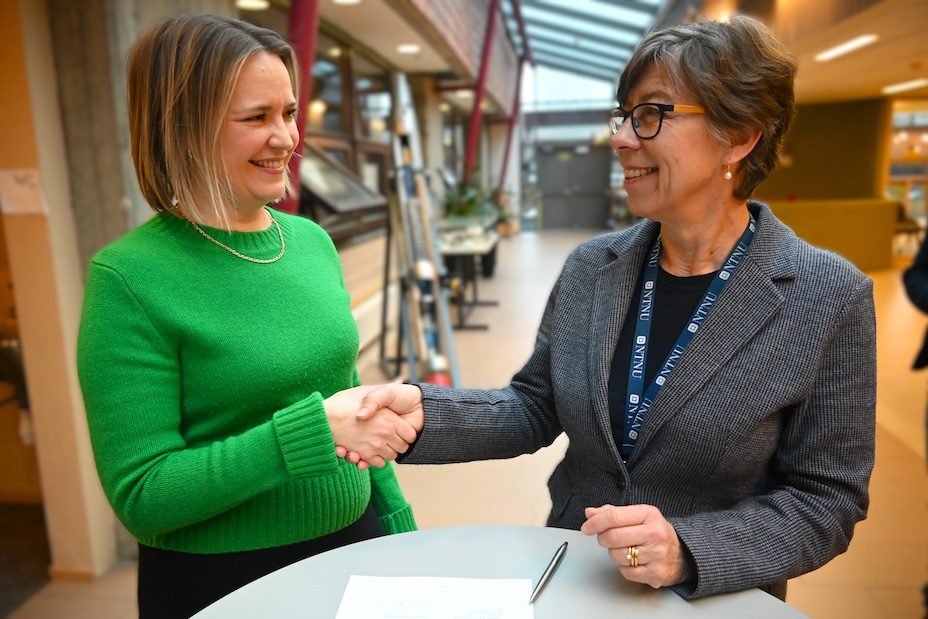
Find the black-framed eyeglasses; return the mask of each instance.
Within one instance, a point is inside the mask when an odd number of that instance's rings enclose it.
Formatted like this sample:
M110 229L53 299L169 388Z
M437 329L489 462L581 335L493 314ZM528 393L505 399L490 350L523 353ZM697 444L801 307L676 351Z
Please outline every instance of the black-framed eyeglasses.
M639 139L646 140L655 138L660 131L664 117L666 112L701 114L705 113L705 109L701 106L693 105L644 102L634 106L629 112L620 107L613 110L610 114L609 123L612 135L618 133L624 121L631 116L634 133Z

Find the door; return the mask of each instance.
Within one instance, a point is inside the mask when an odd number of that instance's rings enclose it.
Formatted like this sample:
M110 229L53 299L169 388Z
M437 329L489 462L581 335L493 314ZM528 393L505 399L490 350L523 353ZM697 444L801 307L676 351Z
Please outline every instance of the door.
M538 186L542 194L541 229L560 229L565 228L588 229L605 229L608 216L608 193L610 178L611 151L605 146L560 147L541 147L537 153L538 171Z

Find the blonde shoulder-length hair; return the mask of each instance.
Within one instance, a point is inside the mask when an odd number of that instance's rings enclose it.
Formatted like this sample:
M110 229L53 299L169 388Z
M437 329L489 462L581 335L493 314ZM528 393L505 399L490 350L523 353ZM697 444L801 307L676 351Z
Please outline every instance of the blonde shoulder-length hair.
M232 202L232 185L219 153L220 135L238 77L245 62L256 53L265 52L280 58L288 71L295 98L298 92L296 61L294 51L278 33L242 21L215 15L187 15L169 19L141 35L130 50L127 63L129 121L132 157L141 190L150 206L157 212L172 210L201 224L208 213L228 230L230 223L225 205Z

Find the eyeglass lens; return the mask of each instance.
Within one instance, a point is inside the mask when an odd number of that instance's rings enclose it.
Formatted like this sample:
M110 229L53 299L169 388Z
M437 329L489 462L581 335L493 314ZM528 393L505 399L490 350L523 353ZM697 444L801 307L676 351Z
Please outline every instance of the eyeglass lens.
M632 111L630 115L632 126L636 135L642 139L646 139L654 137L659 131L661 125L662 115L661 109L653 105L645 104L636 106ZM623 123L623 118L620 114L611 118L611 126L613 134L617 133Z

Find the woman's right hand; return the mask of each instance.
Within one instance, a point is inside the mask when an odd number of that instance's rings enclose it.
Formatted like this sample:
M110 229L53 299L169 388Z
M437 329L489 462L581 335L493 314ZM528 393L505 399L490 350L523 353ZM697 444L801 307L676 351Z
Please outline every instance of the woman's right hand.
M324 404L335 443L339 446L338 455L343 456L343 452L357 454L357 459L352 461L362 469L368 466L383 467L387 461L395 459L399 453L404 453L417 436L417 432L409 420L389 410L381 410L376 414L361 416L357 414L366 400L365 396L376 388L361 386L339 392L324 400Z
M363 387L366 391L356 412L357 419L362 422L375 419L383 415L394 415L409 423L414 432L418 434L424 426L424 413L421 390L417 386L398 383L391 383L372 387ZM367 468L369 461L372 466L376 464L367 460L362 453L336 441L337 454L352 463L356 464L361 468Z

